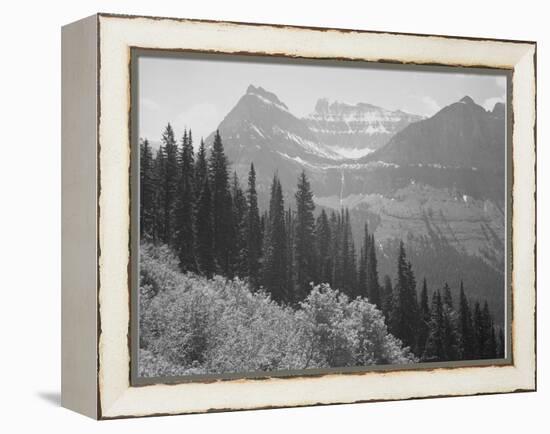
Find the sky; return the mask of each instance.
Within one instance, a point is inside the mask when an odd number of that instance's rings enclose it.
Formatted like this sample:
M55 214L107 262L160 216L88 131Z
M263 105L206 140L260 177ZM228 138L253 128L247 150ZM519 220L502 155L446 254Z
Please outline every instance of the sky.
M177 138L183 134L184 129L192 128L196 147L200 137L205 137L215 130L224 117L233 108L250 84L261 87L276 94L297 117L305 116L312 112L319 97L352 104L364 102L392 110L400 110L429 117L444 107L468 95L477 103L491 110L496 102L504 102L506 94L506 76L501 72L469 72L465 69L446 69L430 67L392 66L382 66L363 62L321 61L317 62L243 56L181 53L166 55L141 55L138 60L139 136L155 142L160 140L161 132L169 121L173 125Z

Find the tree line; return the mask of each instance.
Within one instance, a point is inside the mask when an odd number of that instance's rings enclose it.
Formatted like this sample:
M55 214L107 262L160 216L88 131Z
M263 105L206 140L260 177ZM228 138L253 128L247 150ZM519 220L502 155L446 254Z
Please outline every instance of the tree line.
M459 302L456 308L448 285L433 292L430 299L425 278L419 298L411 263L406 258L404 243L400 243L395 283L386 275L381 286L378 274L376 240L365 223L360 249L357 253L351 230L349 209L327 212L323 208L316 216L312 190L305 171L298 176L293 206L286 206L280 181L276 172L271 183L269 208L259 213L255 166L250 166L246 188L242 188L236 172L231 175L221 136L217 130L209 154L202 138L195 156L191 130L186 130L179 144L169 123L163 131L160 149L155 153L147 140L140 141L140 236L157 244L167 244L176 253L181 271L200 274L210 278L214 275L245 279L253 292L263 288L279 304L296 306L307 297L313 284L326 283L352 298L365 297L383 313L389 330L421 360L436 361L504 357L504 333L495 326L487 302L481 307L477 301L472 309L461 285Z

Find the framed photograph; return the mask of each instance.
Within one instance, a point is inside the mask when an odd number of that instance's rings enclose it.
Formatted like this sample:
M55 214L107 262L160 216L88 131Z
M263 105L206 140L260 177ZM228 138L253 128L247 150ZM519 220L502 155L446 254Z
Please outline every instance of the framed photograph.
M535 291L535 213L536 43L530 42L98 14L62 28L63 77L62 404L97 419L528 391L536 390Z

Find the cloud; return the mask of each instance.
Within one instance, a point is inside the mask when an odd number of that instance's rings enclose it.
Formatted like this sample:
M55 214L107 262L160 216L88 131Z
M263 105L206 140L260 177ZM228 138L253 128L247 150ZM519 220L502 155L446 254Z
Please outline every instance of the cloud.
M499 102L504 103L504 97L490 97L483 102L483 107L487 110L493 110L495 104Z
M140 107L141 109L145 109L153 111L158 111L161 109L160 104L159 104L155 101L145 97L141 97L143 98L140 98Z

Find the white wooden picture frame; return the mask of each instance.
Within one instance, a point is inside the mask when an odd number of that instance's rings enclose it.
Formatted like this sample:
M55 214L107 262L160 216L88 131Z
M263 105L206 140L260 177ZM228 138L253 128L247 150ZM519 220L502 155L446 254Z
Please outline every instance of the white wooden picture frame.
M535 209L536 115L536 43L528 42L253 24L98 14L63 27L62 35L62 194L62 405L92 418L101 419L360 402L531 391L536 390L536 355L535 324L536 292L535 269L536 217ZM503 69L511 73L512 130L511 251L508 255L511 271L511 351L508 363L479 366L444 366L433 369L383 370L260 378L241 378L161 384L132 385L130 372L131 360L131 221L131 88L130 77L131 53L134 48L176 51L273 56L326 60L350 60L417 65L441 65L462 68L475 67Z

